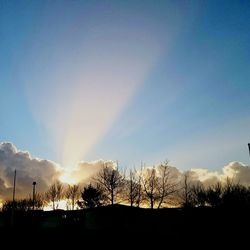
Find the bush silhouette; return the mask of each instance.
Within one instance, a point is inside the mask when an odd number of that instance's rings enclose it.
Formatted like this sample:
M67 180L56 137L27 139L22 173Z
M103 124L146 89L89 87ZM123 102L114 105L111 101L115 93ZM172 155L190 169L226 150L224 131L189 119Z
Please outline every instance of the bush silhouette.
M102 192L101 191L98 187L96 188L89 184L88 186L84 188L83 193L82 191L81 196L83 200L83 204L80 202L78 202L78 205L81 207L86 207L91 208L96 207L101 205L102 196Z

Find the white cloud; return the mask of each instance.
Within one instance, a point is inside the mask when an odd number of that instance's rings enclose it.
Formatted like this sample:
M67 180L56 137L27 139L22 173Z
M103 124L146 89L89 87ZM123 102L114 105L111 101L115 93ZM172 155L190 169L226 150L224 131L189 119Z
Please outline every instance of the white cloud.
M64 176L66 181L74 180L76 182L82 184L86 184L93 180L93 177L105 166L113 168L117 168L117 162L110 160L107 161L103 160L92 161L88 162L84 161L78 163L76 168L69 172L61 167L53 161L36 158L31 156L29 152L18 150L12 143L4 142L0 144L0 200L2 199L11 198L13 187L13 182L14 170L17 169L17 197L23 197L31 194L33 181L37 181L37 191L42 192L46 191L49 185L56 179ZM211 171L208 169L193 169L189 170L190 181L193 183L201 182L206 186L215 184L220 181L224 182L230 177L235 183L239 183L243 185L250 186L250 167L240 162L231 162L226 165L219 171ZM171 166L170 169L172 178L176 179L177 181L181 181L184 173L175 167ZM148 170L150 167L146 167Z
M250 166L248 166L240 162L230 162L230 163L226 165L221 169L217 171L212 171L208 169L196 168L191 169L187 171L188 173L189 181L191 184L202 183L206 187L211 186L209 185L214 185L219 182L225 183L229 177L234 183L238 183L246 186L250 186ZM180 185L183 178L184 172L175 167L170 166L170 175L175 179L180 182ZM149 169L153 167L148 167L145 169Z
M202 182L205 186L212 185L213 185L220 181L225 182L228 178L232 180L233 180L234 183L239 183L246 186L250 186L250 167L240 162L230 162L230 163L224 166L220 172L218 171L210 171L207 169L191 169L192 177L195 181L195 179Z
M53 182L60 174L61 169L57 164L51 161L37 158L33 158L28 152L24 151L19 151L12 143L4 142L0 144L0 198L10 198L11 196L13 184L14 171L17 170L16 187L16 196L19 197L25 195L29 195L32 190L32 182L35 181L37 182L37 191L42 192L46 190L49 184Z
M231 178L236 182L238 182L243 185L250 186L250 167L240 162L232 162L223 167L223 173L224 179L227 177Z
M206 186L213 185L221 181L221 175L216 171L210 171L207 169L191 169L189 172L191 177L191 181L194 182L200 182L204 184Z
M73 180L78 183L87 183L92 180L92 177L101 170L103 166L106 166L116 168L116 162L110 160L108 161L101 160L88 162L83 161L78 163L76 168L70 172L61 168L58 164L53 161L32 157L28 151L24 151L18 150L11 142L2 142L0 145L0 200L12 198L14 171L17 170L16 187L16 198L26 197L32 193L32 184L34 180L38 183L36 187L38 192L45 192L52 183L57 179L64 180L69 183Z
M117 163L111 160L106 160L108 161L102 160L98 160L96 161L92 161L88 162L84 161L78 163L76 168L72 171L70 172L66 172L67 170L65 172L63 176L65 176L65 181L68 179L78 183L85 184L92 181L94 176L104 167L116 168L117 167ZM62 180L64 179L63 177Z

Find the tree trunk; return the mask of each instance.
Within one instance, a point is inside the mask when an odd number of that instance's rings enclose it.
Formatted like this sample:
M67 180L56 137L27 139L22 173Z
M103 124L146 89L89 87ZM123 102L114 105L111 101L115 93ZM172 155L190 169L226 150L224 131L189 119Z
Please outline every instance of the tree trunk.
M74 204L75 206L74 202L75 204L74 198L73 196L72 201L72 210L74 210Z
M133 204L133 195L132 197L133 193L132 186L132 180L130 183L130 205L132 208Z
M161 206L165 197L165 194L162 194L160 201L157 208L159 209Z
M113 207L114 204L114 191L112 189L111 194L111 203Z
M154 202L152 197L150 200L151 209L155 208L154 207Z

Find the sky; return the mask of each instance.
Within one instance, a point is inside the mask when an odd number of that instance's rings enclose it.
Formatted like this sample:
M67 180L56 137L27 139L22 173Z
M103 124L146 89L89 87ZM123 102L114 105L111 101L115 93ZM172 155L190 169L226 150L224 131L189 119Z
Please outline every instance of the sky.
M56 162L66 169L72 169L80 161L113 160L125 167L140 166L142 161L153 165L168 159L172 165L182 170L194 168L205 168L212 171L216 171L230 162L236 161L248 164L250 160L247 145L250 140L250 31L250 1L76 1L10 1L0 0L0 142L11 142L18 148L40 158Z

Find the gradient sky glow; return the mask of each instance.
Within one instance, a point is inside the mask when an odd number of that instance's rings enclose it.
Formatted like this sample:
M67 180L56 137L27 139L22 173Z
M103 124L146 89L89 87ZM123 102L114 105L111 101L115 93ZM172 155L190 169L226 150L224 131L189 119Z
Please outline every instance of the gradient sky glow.
M138 166L141 160L151 165L169 159L171 164L181 169L196 168L207 168L214 171L230 161L241 161L249 164L247 144L250 140L250 1L244 1L27 1L1 1L0 2L0 141L12 141L18 148L30 151L34 155L58 162L66 167L72 166L80 160L113 159L128 167Z

